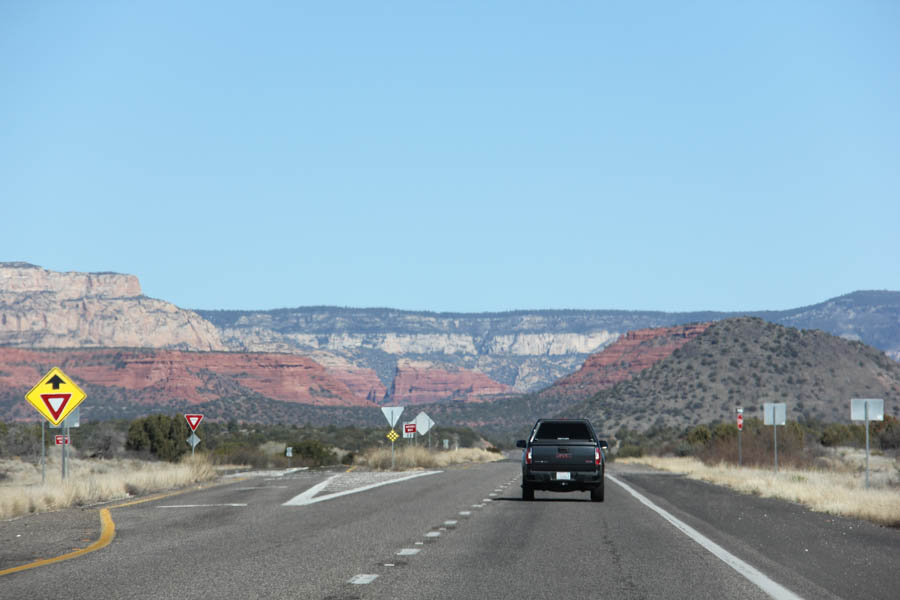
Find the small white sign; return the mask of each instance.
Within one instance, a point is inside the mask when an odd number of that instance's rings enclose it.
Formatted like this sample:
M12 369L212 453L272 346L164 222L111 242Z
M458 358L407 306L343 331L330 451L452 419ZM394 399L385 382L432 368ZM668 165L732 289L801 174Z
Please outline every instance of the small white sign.
M786 425L786 403L764 403L764 425Z
M393 428L405 408L401 406L386 406L381 409L391 428Z
M291 447L286 447L285 452L286 457L292 457L293 453L293 448Z
M866 405L868 405L868 421L884 421L884 399L851 399L851 420L858 421L864 421L866 418Z

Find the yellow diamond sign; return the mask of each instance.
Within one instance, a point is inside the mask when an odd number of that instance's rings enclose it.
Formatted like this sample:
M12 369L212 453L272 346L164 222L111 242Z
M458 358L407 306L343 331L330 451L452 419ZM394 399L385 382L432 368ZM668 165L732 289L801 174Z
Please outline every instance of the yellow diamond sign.
M395 430L392 429L387 435L386 437L392 442L396 441L399 437Z
M25 395L25 399L49 421L54 425L58 425L86 398L86 394L58 367L54 367Z

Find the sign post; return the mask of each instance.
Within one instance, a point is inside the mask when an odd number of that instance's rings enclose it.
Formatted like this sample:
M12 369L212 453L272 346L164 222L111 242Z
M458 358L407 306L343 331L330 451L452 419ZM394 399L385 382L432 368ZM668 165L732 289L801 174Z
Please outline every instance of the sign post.
M416 424L417 432L422 435L428 434L428 446L431 447L430 430L435 424L431 418L424 412L420 412L415 418L414 423Z
M186 440L191 445L192 457L194 456L195 447L202 440L195 434L196 430L203 418L203 414L184 414L185 418L192 432L191 437Z
M736 412L737 410L738 449L739 467L742 466L742 440L743 418L743 407L737 407Z
M776 475L778 471L777 438L777 425L785 425L786 421L786 403L764 403L764 425L773 425L774 453L774 468Z
M866 474L865 487L869 489L869 460L870 452L869 421L884 421L884 403L883 399L851 399L851 420L865 420L866 442Z
M382 411L392 430L386 435L391 442L392 471L395 465L394 448L394 443L399 436L393 428L405 408L401 406L388 406L382 407Z
M59 427L87 396L59 367L53 367L25 396L26 401L30 403L53 426ZM63 445L62 452L62 479L67 478L67 445ZM65 437L69 438L69 425L63 425ZM44 429L42 425L42 462L44 458L43 449L44 435ZM42 481L45 476L42 466Z

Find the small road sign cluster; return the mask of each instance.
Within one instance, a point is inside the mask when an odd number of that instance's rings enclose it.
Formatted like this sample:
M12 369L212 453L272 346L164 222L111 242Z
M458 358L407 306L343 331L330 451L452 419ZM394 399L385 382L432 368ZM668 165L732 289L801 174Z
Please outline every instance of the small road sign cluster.
M194 454L195 447L202 441L195 433L196 430L203 418L203 414L184 414L185 418L192 432L191 436L186 440L189 445L191 445L192 455Z

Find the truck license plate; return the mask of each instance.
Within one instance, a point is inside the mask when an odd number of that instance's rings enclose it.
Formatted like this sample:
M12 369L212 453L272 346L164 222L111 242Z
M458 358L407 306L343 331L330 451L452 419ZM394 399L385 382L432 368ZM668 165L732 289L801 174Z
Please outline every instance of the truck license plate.
M559 480L571 480L571 477L570 472L557 472L556 475L556 479Z

